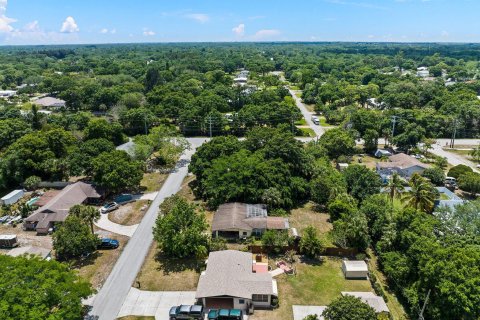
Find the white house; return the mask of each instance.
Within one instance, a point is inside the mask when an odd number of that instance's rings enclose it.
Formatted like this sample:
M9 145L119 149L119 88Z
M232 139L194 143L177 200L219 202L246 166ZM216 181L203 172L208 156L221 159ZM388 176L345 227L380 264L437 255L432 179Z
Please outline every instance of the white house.
M17 91L11 90L0 90L0 98L9 98L15 96Z
M417 74L416 72L417 77L425 78L429 77L430 73L429 74L429 69L426 67L420 67L418 68L417 69Z
M342 263L342 270L345 276L345 278L350 279L367 279L368 277L368 266L365 261L356 261L344 260Z
M262 273L255 273L253 269L253 259L251 253L232 250L210 252L207 262L207 269L200 275L195 298L200 300L205 308L216 308L250 310L252 306L256 309L262 308L267 309L271 307L272 296L278 296L277 283L268 272Z

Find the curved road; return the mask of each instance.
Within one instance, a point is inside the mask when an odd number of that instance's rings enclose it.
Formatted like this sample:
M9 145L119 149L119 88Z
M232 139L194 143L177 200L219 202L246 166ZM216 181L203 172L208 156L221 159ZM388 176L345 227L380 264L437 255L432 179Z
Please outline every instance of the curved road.
M87 319L110 320L116 319L119 312L141 267L153 241L152 229L159 212L159 205L168 197L176 193L180 190L182 183L188 172L188 164L196 148L208 139L202 138L193 138L188 140L192 148L184 153L177 164L175 171L171 173L155 198L135 232L127 244L103 286L94 299L92 308Z

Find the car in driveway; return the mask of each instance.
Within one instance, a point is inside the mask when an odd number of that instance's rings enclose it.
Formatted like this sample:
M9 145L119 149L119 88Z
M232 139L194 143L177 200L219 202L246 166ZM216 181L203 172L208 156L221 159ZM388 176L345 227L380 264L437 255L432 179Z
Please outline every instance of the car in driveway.
M312 119L312 121L315 125L319 125L320 123L320 121L318 117L316 116L312 116L311 121Z
M217 309L210 309L208 313L207 319L210 320L217 320L219 315L219 310Z
M222 320L241 320L242 318L242 311L238 309L220 309L218 312L218 317L215 319Z
M119 247L119 241L114 239L108 238L102 238L100 242L97 247L97 249L115 249Z
M169 319L172 320L180 320L187 319L202 320L204 316L203 311L203 307L200 305L181 305L179 306L175 306L170 308L169 315Z
M119 207L118 203L114 202L112 202L105 204L100 210L100 212L104 214L115 210L119 208Z

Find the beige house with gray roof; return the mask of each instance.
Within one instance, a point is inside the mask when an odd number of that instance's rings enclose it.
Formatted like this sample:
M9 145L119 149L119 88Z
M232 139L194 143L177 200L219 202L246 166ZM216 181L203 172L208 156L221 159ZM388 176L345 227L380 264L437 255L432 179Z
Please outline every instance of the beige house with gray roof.
M239 238L244 238L252 236L260 236L267 230L289 230L289 223L287 218L281 217L269 217L267 213L266 206L259 204L248 204L236 202L234 203L227 203L220 206L214 215L212 223L212 237Z
M270 273L253 273L253 265L252 254L248 252L244 252L233 250L210 252L208 259L206 271L202 272L197 288L196 294L196 298L202 302L205 308L219 308L248 310L253 306L256 308L270 308L272 296L278 296L277 284Z

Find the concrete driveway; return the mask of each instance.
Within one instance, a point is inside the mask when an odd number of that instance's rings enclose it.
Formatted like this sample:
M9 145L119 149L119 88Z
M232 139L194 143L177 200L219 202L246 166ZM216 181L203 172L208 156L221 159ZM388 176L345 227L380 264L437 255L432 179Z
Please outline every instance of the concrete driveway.
M163 292L157 291L143 291L132 287L129 292L125 301L117 317L122 317L131 315L136 316L154 316L156 320L169 320L169 311L172 306L177 306L183 304L191 305L195 303L195 291L167 291Z
M106 214L101 214L101 216L99 220L93 223L100 228L117 234L124 235L130 237L134 234L138 226L138 224L129 226L126 226L115 223L108 219L108 213Z

